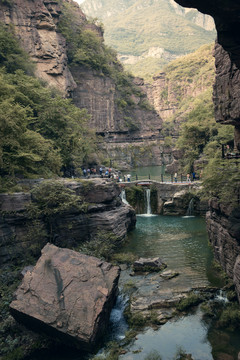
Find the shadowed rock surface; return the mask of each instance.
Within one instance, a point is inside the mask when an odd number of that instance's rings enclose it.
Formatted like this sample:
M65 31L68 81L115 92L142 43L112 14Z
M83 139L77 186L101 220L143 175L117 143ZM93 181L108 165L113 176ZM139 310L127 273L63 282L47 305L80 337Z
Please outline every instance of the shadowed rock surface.
M235 149L240 151L240 113L239 98L240 56L240 42L239 33L240 17L239 19L240 3L232 0L203 0L176 0L176 2L185 7L194 7L203 13L213 16L217 31L217 43L215 48L216 70L216 79L214 87L214 93L215 115L217 121L226 124L233 124L235 127Z
M111 309L114 303L116 297L118 280L120 272L119 268L96 258L87 256L71 250L59 248L51 244L48 244L43 248L41 257L32 271L28 271L25 275L22 283L16 292L16 298L10 305L12 315L20 322L36 331L45 332L51 336L59 338L67 344L79 347L86 350L91 351L93 346L99 341L104 334L107 327Z
M220 263L222 267L229 277L234 280L239 299L240 299L240 268L239 264L240 244L240 208L233 209L225 206L221 206L215 199L210 202L210 210L206 216L208 233L210 241L213 246L214 255L216 260Z

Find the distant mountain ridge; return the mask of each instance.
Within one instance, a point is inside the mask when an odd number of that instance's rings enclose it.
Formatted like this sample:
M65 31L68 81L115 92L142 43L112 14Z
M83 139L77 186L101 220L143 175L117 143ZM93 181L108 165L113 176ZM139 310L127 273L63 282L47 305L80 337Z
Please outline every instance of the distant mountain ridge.
M105 30L105 42L117 50L120 60L136 75L143 76L147 74L152 75L158 72L161 67L170 61L180 56L194 51L202 45L213 42L216 36L214 21L210 16L202 14L194 9L187 9L180 6L173 0L119 0L118 2L111 0L86 0L80 5L86 15L92 17L96 17L103 22Z

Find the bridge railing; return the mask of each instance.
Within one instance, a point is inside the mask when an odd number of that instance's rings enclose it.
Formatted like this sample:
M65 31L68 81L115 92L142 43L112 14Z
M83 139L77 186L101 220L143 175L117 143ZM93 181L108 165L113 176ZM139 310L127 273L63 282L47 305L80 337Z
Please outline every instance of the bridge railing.
M167 182L171 183L176 182L187 182L187 176L182 174L178 175L176 179L175 178L173 174L151 175L153 174L144 175L140 175L136 174L131 176L131 181L132 181L153 180L166 183ZM125 181L127 181L127 177L125 174ZM122 180L124 181L124 176Z

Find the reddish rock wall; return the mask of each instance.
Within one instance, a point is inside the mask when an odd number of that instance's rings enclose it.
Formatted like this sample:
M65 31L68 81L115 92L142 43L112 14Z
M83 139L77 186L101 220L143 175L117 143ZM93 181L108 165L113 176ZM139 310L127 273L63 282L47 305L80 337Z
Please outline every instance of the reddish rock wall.
M61 12L57 1L32 0L13 0L10 7L1 3L0 8L0 21L6 24L13 24L16 32L25 50L29 53L36 65L36 75L46 81L49 85L54 86L64 92L71 91L76 85L70 72L67 66L66 41L63 37L57 30L57 25Z
M58 22L61 16L61 8L57 1L53 0L11 0L11 7L0 3L0 21L6 24L14 24L18 36L24 48L30 55L33 60L36 64L36 75L44 80L50 85L56 87L67 96L72 96L75 105L81 108L86 108L91 116L89 123L89 127L99 133L103 133L106 138L116 136L121 138L144 137L148 138L159 133L159 129L161 129L161 120L157 113L153 110L144 108L139 102L146 101L147 96L143 94L140 99L134 95L131 99L133 104L123 109L117 106L119 95L116 89L114 81L110 78L91 69L80 66L76 66L69 69L68 65L66 41L57 29ZM100 37L103 36L101 29L93 24L89 24L85 16L78 5L75 3L75 12L78 25L88 29L93 29L98 33ZM62 0L66 2L74 3L70 0Z

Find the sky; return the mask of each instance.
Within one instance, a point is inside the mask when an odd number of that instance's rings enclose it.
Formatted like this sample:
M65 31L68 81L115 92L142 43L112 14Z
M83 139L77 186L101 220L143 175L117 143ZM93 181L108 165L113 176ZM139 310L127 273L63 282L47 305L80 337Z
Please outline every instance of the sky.
M84 2L84 0L74 0L79 4L80 4Z

